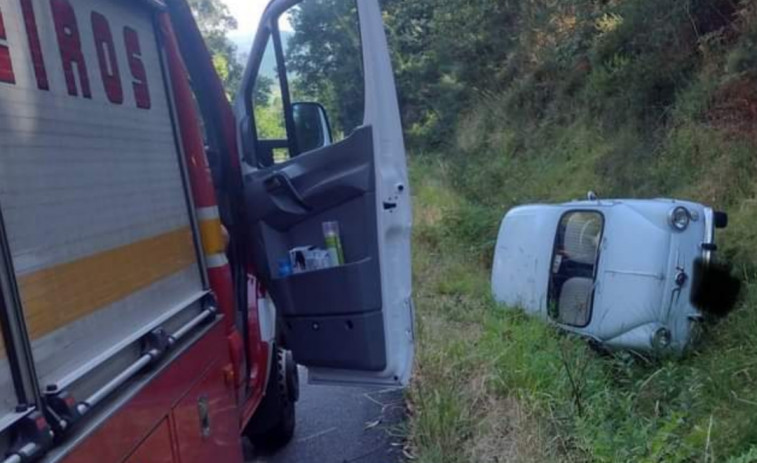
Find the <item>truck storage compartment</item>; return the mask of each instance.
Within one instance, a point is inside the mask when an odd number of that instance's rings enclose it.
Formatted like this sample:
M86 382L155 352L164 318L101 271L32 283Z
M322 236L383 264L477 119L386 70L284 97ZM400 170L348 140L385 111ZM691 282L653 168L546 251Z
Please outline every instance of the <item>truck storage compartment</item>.
M155 9L147 2L126 2L119 0L71 0L64 2L33 0L26 2L4 2L2 13L8 28L15 82L0 84L0 173L3 238L10 254L5 270L14 278L30 341L39 388L51 395L65 389L78 401L124 372L112 358L123 353L127 365L140 358L139 338L184 312L189 318L201 312L206 286L199 262L196 230L192 219L170 100L164 81L163 57L154 23ZM37 13L38 50L31 49L23 28L30 10ZM40 52L45 56L45 69L39 68L29 57ZM8 383L0 361L0 388ZM46 70L44 85L34 76ZM51 59L63 55L64 63Z
M239 432L237 411L233 392L230 388L224 373L224 363L215 363L203 374L202 378L174 408L172 413L177 439L178 454L182 463L229 462L238 462L243 460L238 439Z
M135 452L129 457L126 463L174 463L175 459L168 420L166 417L139 446Z

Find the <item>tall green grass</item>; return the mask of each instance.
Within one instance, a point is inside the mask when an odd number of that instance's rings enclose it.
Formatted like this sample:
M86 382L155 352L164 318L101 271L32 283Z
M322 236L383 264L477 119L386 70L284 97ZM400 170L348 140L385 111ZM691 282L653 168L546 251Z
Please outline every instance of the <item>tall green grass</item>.
M697 1L649 0L602 2L598 18L580 9L587 2L546 2L543 29L515 31L531 38L513 56L513 75L506 88L478 99L458 120L456 133L446 133L442 150L413 156L411 173L415 199L414 266L419 329L418 371L411 392L411 441L419 461L439 463L476 461L725 462L757 462L757 182L757 8L753 2L728 0ZM701 343L680 359L650 359L624 354L602 356L589 349L585 342L513 310L495 305L489 294L490 267L499 221L508 209L521 203L565 201L584 197L589 189L604 197L674 197L701 202L730 213L730 227L717 235L720 256L729 260L745 283L739 307L725 320L706 327Z
M465 161L418 155L413 160L412 176L416 208L414 260L419 339L417 376L409 397L412 405L411 440L418 459L425 462L502 461L708 461L757 462L757 284L752 284L753 232L749 221L757 211L748 191L701 188L708 183L704 166L673 163L674 157L696 145L703 158L717 157L726 149L733 157L731 188L741 188L740 177L747 177L753 168L742 163L738 156L751 157L751 149L714 135L682 127L660 142L658 159L623 175L645 177L648 195L679 195L701 200L711 194L732 210L732 228L723 236L728 254L740 257L740 272L747 282L743 303L729 318L708 328L700 345L681 359L652 360L627 355L601 356L589 349L586 342L558 331L517 311L497 306L489 296L489 267L499 219L510 206L527 201L572 199L592 188L604 191L607 180L598 173L620 147L635 144L622 136L611 140L579 125L555 131L520 155L508 144L473 154ZM643 194L637 182L638 191L611 184L616 194ZM670 163L676 166L668 176L664 171Z

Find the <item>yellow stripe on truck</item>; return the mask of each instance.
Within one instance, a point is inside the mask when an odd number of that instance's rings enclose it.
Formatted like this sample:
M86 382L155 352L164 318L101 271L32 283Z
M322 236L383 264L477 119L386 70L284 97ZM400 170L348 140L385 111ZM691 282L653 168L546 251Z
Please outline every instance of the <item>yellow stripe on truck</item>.
M18 278L18 283L28 330L32 339L38 338L124 298L137 291L146 287L195 263L196 259L191 229L186 227L80 259L41 270Z
M219 218L199 219L199 226L202 244L204 253L206 256L225 252L225 239L222 231L221 222Z

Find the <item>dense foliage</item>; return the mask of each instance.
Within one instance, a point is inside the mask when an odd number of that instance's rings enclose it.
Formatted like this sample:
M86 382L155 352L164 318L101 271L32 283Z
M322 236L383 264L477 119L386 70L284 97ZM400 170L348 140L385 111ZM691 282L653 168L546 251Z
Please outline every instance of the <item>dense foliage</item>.
M334 128L338 131L347 134L362 123L364 93L361 55L360 36L358 27L357 8L354 2L339 0L316 0L303 3L291 10L289 20L294 32L287 44L286 57L287 72L291 75L293 101L315 101L320 103L326 108Z
M188 0L191 9L199 28L213 59L213 64L227 91L227 95L231 98L238 87L242 76L243 68L236 56L236 47L227 37L228 32L237 28L237 21L230 13L227 6L220 0Z

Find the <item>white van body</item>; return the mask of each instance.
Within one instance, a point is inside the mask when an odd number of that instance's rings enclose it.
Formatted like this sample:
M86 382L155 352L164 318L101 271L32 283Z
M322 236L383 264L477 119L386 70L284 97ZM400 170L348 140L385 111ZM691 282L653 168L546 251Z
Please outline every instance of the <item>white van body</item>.
M526 312L548 320L569 331L586 336L607 347L645 351L661 349L681 351L689 344L693 325L702 316L689 300L695 259L702 258L709 262L714 246L715 214L711 208L693 202L665 199L649 200L588 200L555 205L525 205L510 210L502 221L497 240L492 275L492 289L495 299L506 306L523 308Z

